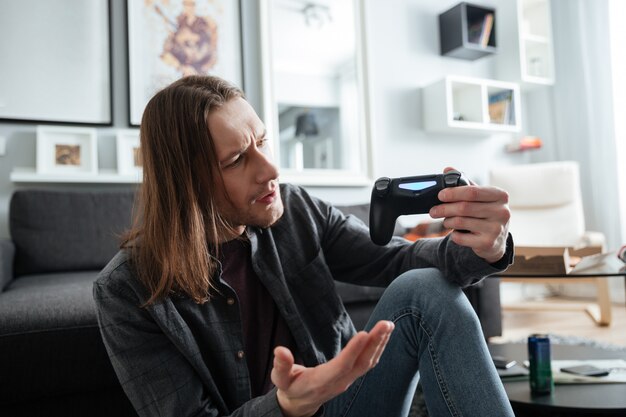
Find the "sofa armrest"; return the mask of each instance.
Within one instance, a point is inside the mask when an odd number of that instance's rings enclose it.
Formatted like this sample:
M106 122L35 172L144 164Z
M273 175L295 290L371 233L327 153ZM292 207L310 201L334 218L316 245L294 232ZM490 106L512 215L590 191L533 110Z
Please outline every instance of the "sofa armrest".
M15 247L12 241L8 239L0 239L0 292L2 292L6 286L13 278L13 266L15 251Z

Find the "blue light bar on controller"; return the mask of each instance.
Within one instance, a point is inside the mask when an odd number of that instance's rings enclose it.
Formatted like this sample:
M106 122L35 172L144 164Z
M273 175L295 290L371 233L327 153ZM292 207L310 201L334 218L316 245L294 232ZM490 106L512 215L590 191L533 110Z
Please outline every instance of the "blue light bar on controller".
M399 188L408 190L413 191L420 191L433 186L437 185L437 181L422 181L424 182L419 182L403 183L399 184Z

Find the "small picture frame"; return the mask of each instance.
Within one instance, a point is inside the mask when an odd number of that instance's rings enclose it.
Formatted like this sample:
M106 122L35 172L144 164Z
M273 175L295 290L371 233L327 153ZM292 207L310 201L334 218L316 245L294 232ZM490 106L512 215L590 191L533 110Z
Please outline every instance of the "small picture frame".
M55 126L37 126L36 133L36 173L41 174L97 175L98 171L97 148L97 136L96 129L90 128Z
M136 175L140 177L142 173L142 165L140 148L139 129L126 130L118 131L116 138L117 160L117 167L119 175Z

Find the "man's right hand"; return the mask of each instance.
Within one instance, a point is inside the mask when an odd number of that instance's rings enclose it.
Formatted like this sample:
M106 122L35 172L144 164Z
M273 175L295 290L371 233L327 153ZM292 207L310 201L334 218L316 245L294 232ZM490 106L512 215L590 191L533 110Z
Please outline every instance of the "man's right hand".
M370 332L361 331L353 337L336 357L326 363L310 368L295 364L293 355L287 348L277 347L274 351L274 364L271 374L271 380L277 388L277 399L283 413L286 417L305 417L312 416L325 402L346 391L349 386L358 378L376 366L384 350L395 325L389 321L379 321Z

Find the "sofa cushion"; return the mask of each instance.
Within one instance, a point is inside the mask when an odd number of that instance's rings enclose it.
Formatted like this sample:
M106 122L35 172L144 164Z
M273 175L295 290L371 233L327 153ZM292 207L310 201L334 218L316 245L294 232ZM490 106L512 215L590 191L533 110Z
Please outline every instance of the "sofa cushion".
M83 326L97 326L96 312L92 294L92 284L100 271L81 271L77 272L57 273L24 276L12 281L0 295L0 337L8 334L78 327Z
M130 225L134 194L133 190L105 191L29 190L18 190L12 195L9 212L9 224L11 236L16 248L14 271L16 276L27 274L60 271L94 270L103 268L118 250L118 236Z
M25 276L11 282L0 296L0 409L5 404L55 397L118 387L118 382L101 339L92 294L92 287L99 271L86 271L69 273Z
M15 252L15 247L12 241L8 239L0 239L0 294L4 288L13 278L13 263Z

